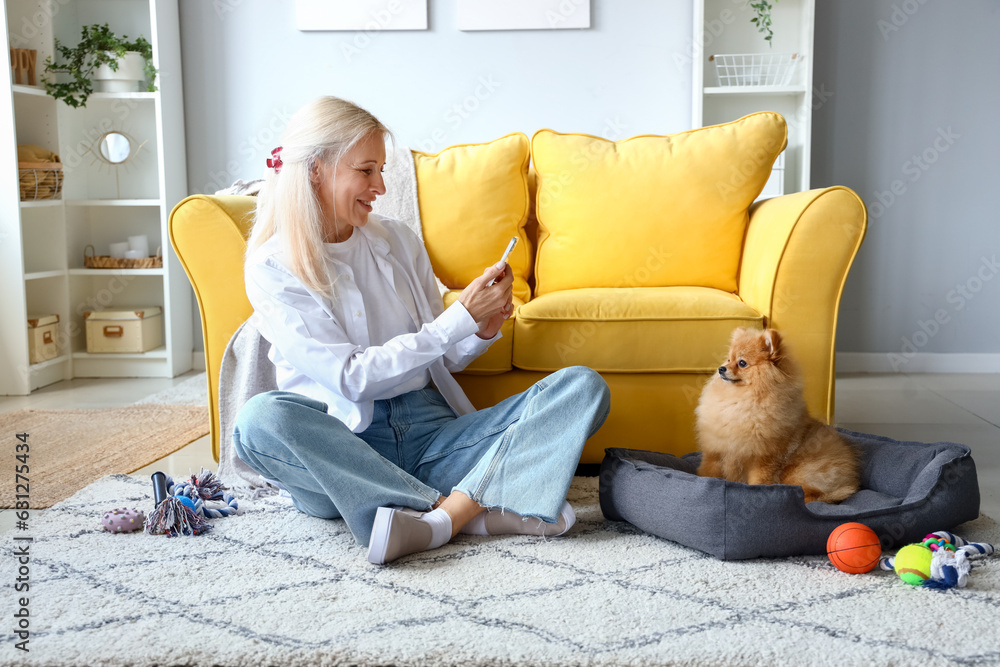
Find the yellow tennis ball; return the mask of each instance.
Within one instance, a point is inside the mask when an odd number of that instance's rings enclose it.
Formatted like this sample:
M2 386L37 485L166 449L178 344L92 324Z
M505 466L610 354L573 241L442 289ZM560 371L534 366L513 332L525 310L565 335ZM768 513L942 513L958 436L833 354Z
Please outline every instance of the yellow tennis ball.
M932 551L928 548L921 544L910 544L899 550L894 560L894 570L901 579L908 584L915 585L920 585L930 578Z

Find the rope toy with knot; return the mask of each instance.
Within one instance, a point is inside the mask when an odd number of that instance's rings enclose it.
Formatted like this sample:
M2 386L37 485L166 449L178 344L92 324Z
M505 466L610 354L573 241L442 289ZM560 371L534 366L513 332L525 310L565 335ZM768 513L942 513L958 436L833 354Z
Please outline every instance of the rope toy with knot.
M894 570L905 583L941 590L965 587L973 565L971 559L992 555L995 549L992 544L969 542L947 531L940 531L926 535L922 542L904 546L895 556L882 559L879 566L884 570Z
M167 491L168 495L190 499L193 505L190 509L207 518L221 518L238 513L238 502L232 495L224 493L225 485L210 471L202 469L198 475L191 475L188 481L182 481L175 485L171 477L166 476ZM225 504L220 507L211 508L205 505L206 501L221 501Z
M232 495L222 493L225 487L211 472L203 469L198 475L192 475L189 481L174 485L172 478L161 472L153 473L155 509L147 516L145 524L145 532L152 535L164 534L170 537L181 535L198 535L212 529L213 525L207 522L206 518L219 518L235 514L238 510L238 503ZM217 508L210 508L205 505L206 501L222 500L227 505Z

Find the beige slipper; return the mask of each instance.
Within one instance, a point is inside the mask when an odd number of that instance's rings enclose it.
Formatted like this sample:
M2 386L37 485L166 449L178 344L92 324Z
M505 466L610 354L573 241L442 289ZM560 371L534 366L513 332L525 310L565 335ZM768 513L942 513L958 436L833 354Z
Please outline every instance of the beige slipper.
M400 510L384 507L378 507L369 544L368 560L370 563L382 565L407 555L426 550L430 545L433 534L431 526L418 518Z

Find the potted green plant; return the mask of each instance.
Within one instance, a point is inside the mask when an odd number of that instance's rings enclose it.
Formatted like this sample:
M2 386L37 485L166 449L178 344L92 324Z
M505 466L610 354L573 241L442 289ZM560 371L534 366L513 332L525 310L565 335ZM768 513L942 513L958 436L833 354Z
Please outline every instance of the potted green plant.
M51 56L45 60L45 75L41 78L47 93L73 107L82 107L93 92L93 81L104 79L123 80L128 83L98 84L103 92L121 92L125 90L136 90L136 82L146 82L146 92L156 91L155 81L158 71L153 65L151 44L142 36L130 41L126 35L120 37L112 31L107 24L101 25L95 24L82 27L80 42L72 49L55 40L55 49L60 57L60 64L56 64ZM67 74L70 80L63 82L56 82L52 74Z

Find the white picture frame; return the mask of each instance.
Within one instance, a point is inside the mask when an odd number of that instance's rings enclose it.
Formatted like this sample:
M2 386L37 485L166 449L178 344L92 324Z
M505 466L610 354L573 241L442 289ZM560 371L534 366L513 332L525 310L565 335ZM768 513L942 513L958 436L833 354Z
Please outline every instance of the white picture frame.
M591 27L590 0L457 0L457 18L459 31L516 30L559 29L587 29Z
M301 31L355 31L428 30L427 0L295 0L295 17L297 29Z

